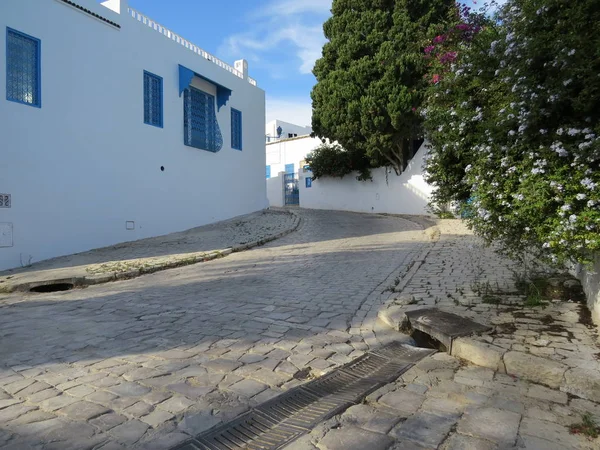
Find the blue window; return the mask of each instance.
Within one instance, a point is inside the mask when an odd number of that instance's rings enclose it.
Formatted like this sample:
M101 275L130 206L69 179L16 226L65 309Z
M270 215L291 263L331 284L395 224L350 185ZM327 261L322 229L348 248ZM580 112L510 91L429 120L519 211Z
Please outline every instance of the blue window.
M312 178L310 177L306 177L305 180L305 187L307 188L311 188L312 186Z
M144 71L144 79L143 83L144 95L144 123L158 127L163 127L163 81L161 77Z
M221 150L223 143L222 135L217 121L215 107L215 97L198 89L194 88L190 86L184 90L184 143L189 146L213 152L217 152Z
M295 170L293 162L292 164L286 164L285 167L285 173L288 174L292 174L296 171Z
M35 38L9 28L7 29L6 66L6 96L7 100L38 107L41 107L41 41Z
M271 167L272 166L268 165L266 167L266 179L269 179L271 176Z
M231 145L233 149L242 150L242 115L241 111L231 108Z

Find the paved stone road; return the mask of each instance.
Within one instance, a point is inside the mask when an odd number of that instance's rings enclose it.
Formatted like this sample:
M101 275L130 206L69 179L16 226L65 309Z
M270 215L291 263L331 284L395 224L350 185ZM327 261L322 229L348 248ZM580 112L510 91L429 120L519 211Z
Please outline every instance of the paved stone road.
M167 448L223 420L228 419L300 382L292 377L304 368L317 375L362 354L369 345L377 345L376 335L364 325L376 316L378 307L390 295L381 293L421 252L428 242L419 225L400 218L321 211L301 211L302 222L297 232L257 249L203 264L161 272L131 280L55 294L5 295L0 300L0 448L80 449ZM362 322L363 329L350 326Z

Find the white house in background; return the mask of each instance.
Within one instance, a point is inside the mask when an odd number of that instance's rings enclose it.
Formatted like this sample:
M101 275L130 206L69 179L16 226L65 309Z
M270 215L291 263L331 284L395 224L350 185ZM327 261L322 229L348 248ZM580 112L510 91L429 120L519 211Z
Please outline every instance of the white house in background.
M328 177L312 181L312 173L306 163L306 155L322 144L321 140L307 135L290 138L283 138L275 142L267 142L266 147L266 162L267 194L270 206L299 206L304 208L397 214L428 214L428 203L431 197L432 187L425 182L423 174L423 163L428 150L427 144L423 143L410 161L402 174L398 176L391 170L380 168L372 170L372 181L356 181L357 174L349 174L341 179Z
M312 128L308 126L302 126L293 124L279 120L274 120L267 123L265 128L266 142L273 142L282 139L286 139L309 135L312 133Z
M264 179L265 94L248 75L247 61L240 60L232 67L128 6L127 0L110 0L101 4L94 0L1 0L0 5L0 86L1 148L0 183L0 269L98 247L178 231L266 208L268 204Z

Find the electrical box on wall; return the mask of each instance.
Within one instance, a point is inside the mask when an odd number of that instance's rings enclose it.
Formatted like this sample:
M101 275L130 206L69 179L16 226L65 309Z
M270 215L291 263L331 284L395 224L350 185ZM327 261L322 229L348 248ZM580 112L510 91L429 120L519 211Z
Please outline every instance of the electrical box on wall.
M13 223L0 223L0 247L13 247Z
M11 208L11 195L9 194L4 194L0 193L0 208Z
M135 228L135 222L133 221L126 221L126 230L134 230Z

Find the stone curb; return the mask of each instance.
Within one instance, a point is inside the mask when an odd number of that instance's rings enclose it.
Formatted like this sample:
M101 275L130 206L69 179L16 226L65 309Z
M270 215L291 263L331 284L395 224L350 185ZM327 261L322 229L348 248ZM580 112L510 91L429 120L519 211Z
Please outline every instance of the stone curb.
M58 284L71 284L75 287L82 287L135 278L156 272L210 261L218 258L222 258L228 255L253 248L281 238L295 231L300 224L301 220L299 216L294 212L287 210L276 213L284 213L291 214L294 218L293 222L291 227L284 231L271 236L248 243L206 253L176 261L170 261L165 263L152 265L138 269L134 269L124 272L111 272L100 274L85 276L64 277L39 281L29 281L13 283L9 282L0 286L0 293L27 292L34 288L42 286Z

